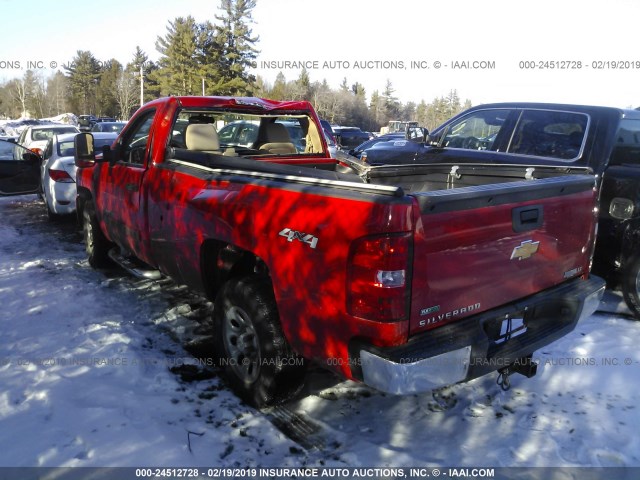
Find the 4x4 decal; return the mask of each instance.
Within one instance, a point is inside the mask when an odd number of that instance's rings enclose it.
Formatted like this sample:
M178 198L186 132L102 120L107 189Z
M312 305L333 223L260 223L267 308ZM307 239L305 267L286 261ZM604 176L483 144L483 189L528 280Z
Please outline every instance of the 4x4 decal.
M312 235L296 231L289 228L286 228L279 232L279 235L285 237L290 243L294 240L298 240L304 243L309 244L312 249L316 248L318 242L318 238Z

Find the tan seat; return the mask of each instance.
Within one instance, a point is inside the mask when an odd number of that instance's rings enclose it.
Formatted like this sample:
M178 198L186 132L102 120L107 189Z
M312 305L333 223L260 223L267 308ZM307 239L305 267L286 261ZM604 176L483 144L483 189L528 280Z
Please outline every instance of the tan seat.
M220 144L218 134L214 125L209 123L200 124L194 123L187 126L185 133L185 142L187 149L212 153L221 153L220 148Z
M266 126L266 142L258 148L261 151L266 151L272 154L296 154L297 150L291 140L285 126L279 123L271 123Z

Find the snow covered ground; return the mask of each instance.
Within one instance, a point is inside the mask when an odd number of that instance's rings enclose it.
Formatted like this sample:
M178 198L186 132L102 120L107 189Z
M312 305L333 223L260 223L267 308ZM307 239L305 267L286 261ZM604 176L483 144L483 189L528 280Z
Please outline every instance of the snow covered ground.
M536 354L541 369L535 378L512 377L512 390L503 393L492 375L430 394L399 397L385 395L352 382L343 382L318 369L310 372L303 398L282 407L260 412L246 406L224 387L215 370L204 367L210 330L201 322L210 306L200 298L168 281L137 281L119 271L93 271L86 262L80 238L73 223L48 223L43 204L33 195L0 200L0 466L227 466L232 467L371 466L640 466L640 323L627 318L617 296L611 294L604 308L613 313L598 313L579 325L575 332Z

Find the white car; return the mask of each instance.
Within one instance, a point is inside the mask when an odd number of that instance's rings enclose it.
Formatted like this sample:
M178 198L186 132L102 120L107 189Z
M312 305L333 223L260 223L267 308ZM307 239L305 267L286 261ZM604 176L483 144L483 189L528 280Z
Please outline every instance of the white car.
M20 144L24 147L32 150L41 155L44 151L48 142L55 135L70 133L80 133L80 130L76 127L72 125L54 124L47 124L43 125L31 125L25 128L21 133L16 143Z
M44 158L41 165L41 179L42 191L49 218L54 221L58 216L74 213L76 208L76 167L74 161L74 143L75 133L54 136L48 142L44 150ZM104 145L111 145L117 137L118 133L110 132L93 132L94 148L99 152Z

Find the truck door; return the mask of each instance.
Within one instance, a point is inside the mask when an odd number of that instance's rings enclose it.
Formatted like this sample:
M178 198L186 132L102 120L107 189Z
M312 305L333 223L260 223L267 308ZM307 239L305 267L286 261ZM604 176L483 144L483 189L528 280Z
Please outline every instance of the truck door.
M0 140L0 196L6 196L37 193L40 188L40 172L41 158L35 153L18 144L8 141Z
M146 217L143 208L143 199L142 182L149 162L153 133L152 126L156 110L152 108L137 116L119 139L113 153L114 157L109 167L101 169L101 178L99 184L103 190L97 194L102 201L103 220L107 224L112 240L120 246L124 253L131 252L138 253L142 247L146 221Z

